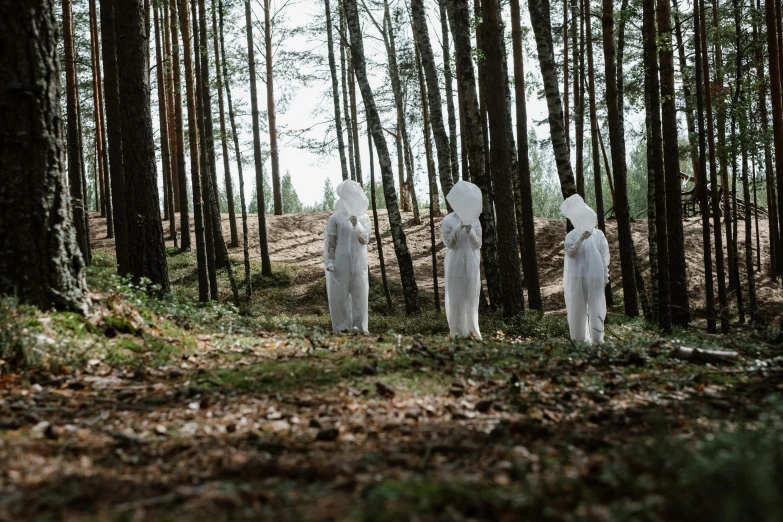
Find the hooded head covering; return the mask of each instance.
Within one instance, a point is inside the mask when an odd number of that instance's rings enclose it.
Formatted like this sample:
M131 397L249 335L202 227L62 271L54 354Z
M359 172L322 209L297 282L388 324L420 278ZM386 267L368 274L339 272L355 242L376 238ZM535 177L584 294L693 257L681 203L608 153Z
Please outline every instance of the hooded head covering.
M366 213L369 205L369 201L362 187L358 182L351 180L347 180L342 182L337 186L336 191L339 198L336 205L337 212L343 212L351 216L360 216Z
M582 197L578 194L574 194L568 198L561 204L560 211L566 218L570 220L572 224L579 234L593 230L597 221L597 215L590 207L586 205Z
M481 191L475 184L462 180L453 186L446 199L462 222L463 224L468 225L474 223L479 217L482 211L482 195Z

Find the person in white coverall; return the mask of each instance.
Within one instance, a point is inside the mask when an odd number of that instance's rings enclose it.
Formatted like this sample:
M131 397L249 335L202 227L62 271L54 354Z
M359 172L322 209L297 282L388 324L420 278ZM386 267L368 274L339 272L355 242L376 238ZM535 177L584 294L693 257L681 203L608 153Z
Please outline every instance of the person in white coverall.
M348 180L341 183L336 189L339 199L336 205L336 212L330 217L325 230L324 262L326 273L326 282L329 306L334 332L357 330L363 333L368 333L368 293L369 295L367 245L369 241L371 226L367 214L368 200L361 186L356 181Z
M481 339L478 321L478 310L481 285L480 270L482 231L478 217L481 207L481 192L476 186L461 180L452 190L447 198L455 211L444 218L441 226L442 240L447 249L444 262L445 276L445 308L451 336L474 336ZM459 212L467 219L474 219L466 224L460 219ZM460 203L468 207L473 206L476 210L471 213L470 207L466 212ZM463 201L457 199L458 192Z
M591 341L594 345L603 342L606 313L605 286L609 280L608 271L610 256L607 239L600 229L595 228L596 214L587 206L579 195L573 195L562 204L561 211L571 222L575 229L567 234L565 239L564 274L564 293L571 339L575 341Z

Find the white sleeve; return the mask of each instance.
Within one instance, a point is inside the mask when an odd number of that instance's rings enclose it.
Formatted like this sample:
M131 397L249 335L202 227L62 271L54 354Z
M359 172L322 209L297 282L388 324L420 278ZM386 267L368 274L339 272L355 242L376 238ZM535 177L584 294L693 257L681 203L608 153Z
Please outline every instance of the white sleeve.
M472 225L471 230L468 236L470 240L474 250L479 250L482 245L482 239L483 237L481 225L479 220L476 220Z
M565 239L564 245L566 254L571 257L575 257L578 252L581 245L580 236L573 230L568 233Z
M458 238L461 227L454 227L454 220L447 216L442 223L442 240L444 244L447 248L456 248L458 245Z
M367 215L362 215L364 216L359 217L355 230L357 235L358 240L362 245L366 245L369 243L369 239L371 228L369 219Z
M337 243L337 226L335 220L330 218L325 229L325 254L324 263L327 265L334 262Z

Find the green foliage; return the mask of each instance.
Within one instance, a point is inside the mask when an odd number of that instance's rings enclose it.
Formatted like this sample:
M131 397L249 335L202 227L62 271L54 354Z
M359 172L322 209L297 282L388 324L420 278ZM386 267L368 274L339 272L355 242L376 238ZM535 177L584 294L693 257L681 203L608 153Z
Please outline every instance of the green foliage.
M386 203L383 190L383 184L379 181L375 181L375 200L377 209L386 209ZM369 182L364 185L365 193L370 203L369 206L370 210L372 207L372 195L371 186Z
M303 206L293 185L290 173L287 170L282 179L281 186L283 213L287 214L290 213L301 213L303 210Z
M30 330L37 330L40 325L37 319L37 310L33 307L20 305L17 299L12 297L2 297L0 301L0 368L4 367L14 369L26 368L35 364L39 360L34 350L35 339Z
M328 212L332 212L335 210L336 200L336 196L335 189L330 178L327 177L324 182L323 197L321 204L321 210Z

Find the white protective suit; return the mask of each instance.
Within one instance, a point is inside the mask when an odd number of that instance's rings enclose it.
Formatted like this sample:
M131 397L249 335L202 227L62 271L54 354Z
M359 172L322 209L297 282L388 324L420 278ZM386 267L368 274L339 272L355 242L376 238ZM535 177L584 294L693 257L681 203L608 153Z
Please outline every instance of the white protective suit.
M361 186L356 181L346 180L337 186L336 192L339 198L336 205L337 211L330 217L325 230L324 259L329 306L334 332L340 332L356 329L363 333L368 333L368 296L369 290L367 245L370 237L371 227L367 212L368 200ZM352 224L352 217L356 218L356 224Z
M564 293L571 338L575 341L591 341L595 344L603 342L606 315L605 286L608 282L608 269L610 258L608 243L606 238L601 230L594 228L597 216L594 211L587 206L579 195L574 195L563 201L560 212L570 220L574 228L565 238L564 281Z
M450 332L452 336L468 336L472 334L481 339L478 321L478 308L481 285L480 270L482 231L478 218L482 208L482 197L480 189L474 184L464 181L459 181L448 194L447 199L454 212L446 216L442 223L442 240L447 249L445 257L445 303ZM466 228L463 223L470 224Z

